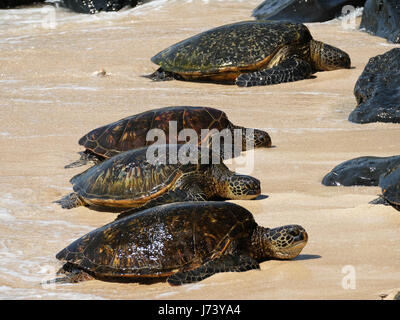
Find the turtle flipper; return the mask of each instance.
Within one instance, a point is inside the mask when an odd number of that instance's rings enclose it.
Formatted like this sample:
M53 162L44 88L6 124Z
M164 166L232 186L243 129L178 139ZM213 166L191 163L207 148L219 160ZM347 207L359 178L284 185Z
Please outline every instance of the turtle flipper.
M57 275L63 274L64 276L50 280L49 280L43 283L45 284L66 283L76 283L95 279L93 277L93 276L82 270L72 266L71 264L67 262L60 269L57 273Z
M387 200L381 195L379 197L369 202L369 204L378 204L387 206L391 206L397 210L400 211L400 205L396 204L397 203L392 203Z
M153 73L149 75L145 75L142 77L148 78L154 81L168 81L176 79L180 80L179 79L178 75L175 74L171 72L165 71L164 69L160 68Z
M294 57L292 57L271 68L244 74L239 75L236 80L236 84L241 87L259 86L266 85L270 85L301 80L303 79L310 78L312 71L311 65L307 62L301 59Z
M369 204L379 204L388 206L391 205L381 194L379 197L369 202Z
M172 285L181 285L187 283L191 283L200 281L213 275L217 273L224 272L240 272L247 271L253 269L259 269L259 265L257 261L250 257L245 255L224 255L224 256L211 260L205 263L199 267L195 269L186 271L180 271L168 277L167 281Z
M65 169L73 168L82 166L86 165L89 161L85 159L81 159L83 158L80 159L69 164L64 166Z
M85 204L85 202L80 198L78 194L74 193L71 193L67 195L59 200L52 202L60 204L63 209L71 209L77 207L86 205Z
M181 190L170 190L161 196L151 200L145 204L139 207L126 210L120 213L115 220L118 220L125 217L150 208L160 205L164 204L177 202L196 201L206 201L205 195L198 193L192 193Z
M80 159L69 164L64 167L64 168L68 169L69 168L73 168L83 166L89 163L92 163L97 164L103 161L104 159L105 158L101 158L95 154L87 150L83 152L79 152L80 156L81 155Z

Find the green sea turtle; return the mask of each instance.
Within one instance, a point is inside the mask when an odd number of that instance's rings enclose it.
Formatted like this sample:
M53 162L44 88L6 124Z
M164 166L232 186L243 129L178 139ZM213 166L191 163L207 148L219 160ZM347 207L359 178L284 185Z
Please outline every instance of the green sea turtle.
M150 60L161 67L151 75L145 76L155 80L170 80L174 79L183 80L206 81L228 83L235 83L239 86L245 87L260 85L268 85L294 81L310 78L312 74L318 71L326 71L344 68L350 68L351 62L348 54L337 48L313 39L307 27L299 23L276 21L260 20L256 21L245 21L222 26L203 32L171 46L155 55Z
M379 182L379 186L382 190L382 195L378 198L369 203L376 204L381 204L390 205L394 208L400 211L400 165L399 165L392 168L385 173L380 176Z
M189 144L181 145L156 145L123 152L73 177L70 181L73 185L74 192L57 201L64 208L68 209L83 205L103 209L123 210L123 208L139 208L139 210L170 202L189 201L201 201L220 198L231 199L253 199L260 195L260 183L258 179L244 175L238 175L228 169L219 156L208 149Z
M77 282L92 279L111 281L139 281L151 278L166 279L172 285L178 285L200 281L218 272L239 272L259 268L259 263L268 259L291 259L298 256L307 242L308 236L305 230L299 225L289 225L271 229L258 226L250 212L237 204L226 202L186 202L161 205L115 221L93 231L76 240L57 254L56 258L65 263L58 273L66 275L52 281L59 282Z
M81 159L66 166L68 168L84 165L89 161L96 163L103 161L117 154L125 151L142 147L152 144L154 142L146 138L148 133L151 129L160 129L165 135L166 143L179 143L177 135L184 129L192 129L197 135L196 143L208 145L207 138L211 142L210 136L220 133L222 136L224 129L231 133L233 143L235 130L241 130L241 139L240 147L244 151L250 148L271 147L271 139L267 132L260 130L241 127L233 124L228 118L225 112L213 108L205 107L183 106L176 106L151 110L125 118L107 125L97 128L84 135L79 141L79 144L85 147L85 151L81 153ZM224 144L221 144L221 148L224 149ZM169 132L173 130L177 130L174 132Z

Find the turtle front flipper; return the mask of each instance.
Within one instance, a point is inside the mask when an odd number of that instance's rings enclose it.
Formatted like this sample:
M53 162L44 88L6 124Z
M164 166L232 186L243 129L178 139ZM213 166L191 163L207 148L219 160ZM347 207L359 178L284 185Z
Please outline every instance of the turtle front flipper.
M167 281L172 285L181 285L183 284L197 282L209 277L217 273L226 272L240 272L247 271L253 269L260 269L259 265L257 261L250 257L245 255L224 255L224 256L211 260L205 263L199 267L195 269L186 271L180 271L168 277Z
M79 152L80 156L81 155L80 159L69 164L63 167L67 169L72 168L83 166L89 163L92 163L97 164L103 161L106 158L103 158L93 153L88 150L87 150L83 152Z
M59 200L52 202L60 204L63 209L70 209L81 206L85 206L85 203L81 197L79 197L79 195L75 193L71 193L67 195Z
M193 193L181 190L170 190L161 196L151 200L145 204L139 207L126 210L120 213L115 220L117 220L156 206L165 204L170 203L180 202L193 201L206 201L205 195L200 193Z
M149 75L145 75L142 77L148 78L154 81L168 81L173 80L175 79L180 80L180 77L176 74L172 72L165 71L163 68L159 68L153 73Z
M279 64L271 68L244 74L239 75L236 80L236 84L241 87L245 87L258 86L278 84L280 83L297 81L300 80L310 78L313 72L310 64L304 60L294 57L292 57L283 61Z

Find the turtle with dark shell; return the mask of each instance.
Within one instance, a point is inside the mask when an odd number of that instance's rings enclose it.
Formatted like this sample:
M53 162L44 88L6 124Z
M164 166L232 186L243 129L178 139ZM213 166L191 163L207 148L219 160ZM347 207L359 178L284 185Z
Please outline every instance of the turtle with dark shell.
M174 79L181 80L214 82L227 83L235 83L239 86L244 87L276 84L310 78L316 71L327 71L351 67L351 62L348 54L339 49L319 41L314 40L307 27L299 23L276 21L259 20L257 21L245 21L222 26L198 34L171 46L155 55L151 60L160 67L157 71L147 77L157 81Z
M369 203L376 204L381 204L390 205L395 209L400 211L400 165L392 168L387 172L380 177L379 182L379 186L382 190L382 194L379 198Z
M246 128L235 125L229 121L226 113L217 109L206 107L180 106L174 106L151 110L125 118L107 125L94 129L82 137L78 143L87 149L81 153L81 159L66 166L68 168L80 166L85 164L89 161L98 163L115 155L122 152L150 145L155 142L147 138L148 132L153 129L160 129L165 135L165 143L179 143L177 135L184 129L190 129L194 130L198 138L195 142L199 145L203 143L207 146L213 140L209 138L225 131L230 132L233 139L235 130L240 130L241 134L240 149L244 151L250 148L271 147L271 139L267 132L261 130ZM175 133L169 131L172 123L175 127ZM224 148L225 140L220 149ZM233 156L238 155L235 152Z
M200 281L220 272L239 272L260 268L259 263L269 259L291 259L298 256L307 242L308 236L305 230L299 225L289 225L270 229L258 226L250 212L237 204L226 202L187 202L158 206L115 221L93 231L76 240L55 256L64 263L58 274L65 275L52 281L72 283L92 279L127 282L132 281L145 281L150 279L162 281L167 280L170 285L179 285Z
M188 144L174 145L155 145L121 153L73 177L70 181L73 185L74 192L57 201L64 208L69 209L80 206L91 206L96 209L102 209L112 211L121 211L127 208L136 208L140 210L162 204L183 201L202 201L216 199L253 199L260 195L260 180L246 175L239 175L229 170L218 155L209 149Z

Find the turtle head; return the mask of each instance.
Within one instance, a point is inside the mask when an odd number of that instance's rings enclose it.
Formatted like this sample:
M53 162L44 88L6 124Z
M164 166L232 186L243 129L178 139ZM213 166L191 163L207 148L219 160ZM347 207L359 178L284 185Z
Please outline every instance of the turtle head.
M252 236L252 244L254 252L254 259L263 260L270 258L277 259L291 259L298 256L308 241L308 235L304 228L298 225L288 225L270 229L257 226Z
M230 178L220 183L223 183L223 186L221 194L224 198L235 200L250 200L256 198L261 193L260 182L259 180L253 177L245 175L240 175L234 174L230 176Z
M340 49L324 43L319 41L311 40L310 44L311 48L311 59L313 63L313 66L316 71L328 71L340 69L349 69L351 66L351 61L349 55L345 52Z
M254 146L256 148L264 147L268 148L271 147L271 139L268 133L265 131L257 129L254 129L254 138L253 136Z
M243 150L246 150L250 148L247 146L253 146L253 148L270 147L271 147L271 139L268 133L262 130L256 129L247 129L243 131Z
M255 148L267 147L271 147L271 139L268 133L265 131L257 129L248 128L237 126L234 127L235 130L241 130L242 138L242 151L249 150Z

